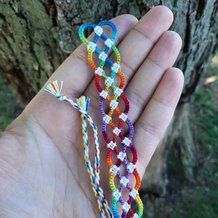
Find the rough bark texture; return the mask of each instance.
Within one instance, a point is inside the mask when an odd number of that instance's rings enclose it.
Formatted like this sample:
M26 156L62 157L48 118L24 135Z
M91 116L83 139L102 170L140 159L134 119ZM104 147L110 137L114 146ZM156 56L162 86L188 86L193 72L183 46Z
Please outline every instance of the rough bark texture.
M139 18L152 6L162 4L168 6L174 13L175 19L172 29L178 32L181 36L183 40L183 47L176 65L183 70L185 77L185 85L182 97L175 118L170 127L167 135L158 148L146 172L142 188L146 205L147 216L154 216L155 212L154 201L159 197L164 195L167 191L172 190L180 183L187 180L190 181L194 179L194 170L197 165L195 147L189 129L188 110L192 95L200 79L207 67L208 60L215 51L217 47L217 35L216 31L218 28L217 20L218 2L214 0L133 0L129 1L125 0L94 0L90 1L80 0L10 0L0 0L0 73L13 86L24 103L28 102L67 55L72 52L79 42L77 32L78 27L85 21L90 21L97 22L102 19L109 19L120 14L130 13Z
M54 4L46 4L41 1L35 1L24 0L20 1L0 1L0 72L4 78L6 78L16 90L19 96L24 103L28 102L35 94L49 75L56 69L63 59L64 54L58 45L58 41L55 38L53 32L55 26L57 26L56 17L56 9Z

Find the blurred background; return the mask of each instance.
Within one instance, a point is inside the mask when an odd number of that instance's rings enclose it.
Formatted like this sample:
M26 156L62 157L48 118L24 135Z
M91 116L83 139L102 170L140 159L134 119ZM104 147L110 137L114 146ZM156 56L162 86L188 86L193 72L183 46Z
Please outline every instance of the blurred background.
M47 79L79 43L77 32L79 26L86 21L98 22L103 19L109 19L118 15L126 13L134 14L138 19L145 14L152 6L162 4L167 6L173 11L175 19L172 28L180 34L183 40L183 46L176 65L183 70L185 78L184 90L173 121L165 137L159 146L147 168L142 187L141 192L145 208L145 217L163 218L168 217L212 218L218 217L218 162L217 158L218 150L218 58L216 54L218 42L218 0L212 0L111 0L92 0L88 1L80 0L0 0L0 128L1 132L18 115L37 92Z

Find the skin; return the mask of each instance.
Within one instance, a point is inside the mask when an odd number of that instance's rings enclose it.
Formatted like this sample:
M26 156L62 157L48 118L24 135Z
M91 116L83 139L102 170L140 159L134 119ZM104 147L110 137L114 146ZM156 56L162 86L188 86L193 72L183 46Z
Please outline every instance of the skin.
M81 131L81 121L78 111L74 110L64 103L58 101L52 96L41 90L29 104L18 118L11 123L1 135L0 143L0 217L43 217L98 217L96 202L90 187L85 166L84 167ZM157 146L164 134L171 120L183 88L183 74L179 69L172 67L180 51L182 42L180 36L175 32L168 30L173 21L173 14L167 7L159 6L153 8L138 21L133 15L123 15L112 19L119 31L119 38L116 42L122 58L122 69L127 78L125 91L130 102L129 118L134 123L135 131L134 142L138 152L139 159L137 165L137 169L142 177ZM49 81L64 80L63 94L76 99L82 95L91 97L91 106L89 111L100 127L99 113L96 104L98 94L94 86L93 73L88 65L85 47L81 44L54 73ZM103 168L103 184L108 194L107 171Z

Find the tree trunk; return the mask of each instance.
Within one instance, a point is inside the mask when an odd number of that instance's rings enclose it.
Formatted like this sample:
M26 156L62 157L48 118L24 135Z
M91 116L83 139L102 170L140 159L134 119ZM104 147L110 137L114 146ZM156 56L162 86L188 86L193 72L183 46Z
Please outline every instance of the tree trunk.
M0 73L15 89L21 100L26 103L33 97L51 74L61 63L68 54L72 52L79 43L77 32L78 27L86 21L98 22L103 19L109 19L123 13L130 13L139 18L147 12L152 6L162 4L167 6L173 11L175 19L172 28L180 34L183 40L183 46L176 65L183 70L185 78L185 85L181 100L172 123L166 136L158 148L151 162L146 171L146 175L143 181L142 191L145 199L147 215L154 216L154 199L166 194L169 190L174 190L171 184L178 185L183 181L187 180L192 181L194 178L193 168L197 165L195 147L189 129L189 121L188 117L189 107L189 103L192 99L192 95L206 69L210 56L214 54L217 47L217 36L216 32L218 28L217 20L218 2L215 0L151 0L104 0L100 1L96 0L89 1L79 0L19 0L6 0L0 2Z

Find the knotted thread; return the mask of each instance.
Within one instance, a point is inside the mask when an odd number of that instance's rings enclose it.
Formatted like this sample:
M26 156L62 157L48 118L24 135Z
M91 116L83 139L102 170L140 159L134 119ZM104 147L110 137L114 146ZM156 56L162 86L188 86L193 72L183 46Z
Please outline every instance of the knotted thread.
M115 218L120 217L119 208L119 204L121 204L121 218L130 217L142 217L143 211L143 205L138 193L141 183L141 179L135 166L137 159L137 153L134 145L132 141L134 133L134 128L128 117L129 106L129 102L123 91L123 89L125 82L125 77L121 70L120 64L121 60L120 54L114 43L117 36L117 28L111 21L102 21L97 25L90 23L86 23L81 26L79 30L79 34L81 41L87 46L88 60L90 67L95 71L95 84L99 94L99 107L102 117L102 134L107 145L107 152L106 161L110 169L109 176L109 182L112 193L112 212ZM85 30L88 28L94 29L94 33L92 38L89 42L85 35ZM111 36L107 37L103 30L104 25L110 27L112 31ZM123 124L127 124L129 131L128 135L124 135ZM138 208L137 212L134 212L132 205L134 201L136 201ZM104 44L104 48L101 50L97 44L101 40ZM127 155L127 149L131 150L132 156L131 160ZM108 56L111 51L114 53L114 61ZM106 101L109 105L109 112L105 112ZM110 71L108 74L105 67L106 63L110 67ZM115 164L112 158L114 153L117 158L117 162ZM119 78L119 85L115 85L115 77ZM124 103L124 107L123 111L120 109L121 101ZM97 54L98 64L94 59L94 53ZM122 164L126 170L124 175L121 169ZM118 149L119 137L121 141L121 149ZM113 135L112 140L109 135L110 128ZM119 181L119 184L116 184L115 179ZM125 198L127 192L128 198L126 201ZM114 121L117 116L118 122ZM133 174L133 179L129 179ZM134 178L135 182L133 185Z
M90 105L90 99L84 96L81 96L78 100L74 101L66 96L61 94L62 89L63 85L63 81L58 82L57 80L51 83L50 83L46 86L44 90L55 96L58 100L67 102L68 103L75 109L79 111L81 113L82 125L83 144L85 165L90 178L91 186L97 201L99 212L100 210L100 217L104 218L107 217L112 217L112 213L109 206L104 194L103 190L101 186L100 173L100 153L98 135L98 130L96 125L91 117L88 113L89 103ZM94 168L93 168L90 160L89 143L88 128L88 124L91 126L94 134L94 149L95 153L94 164Z

